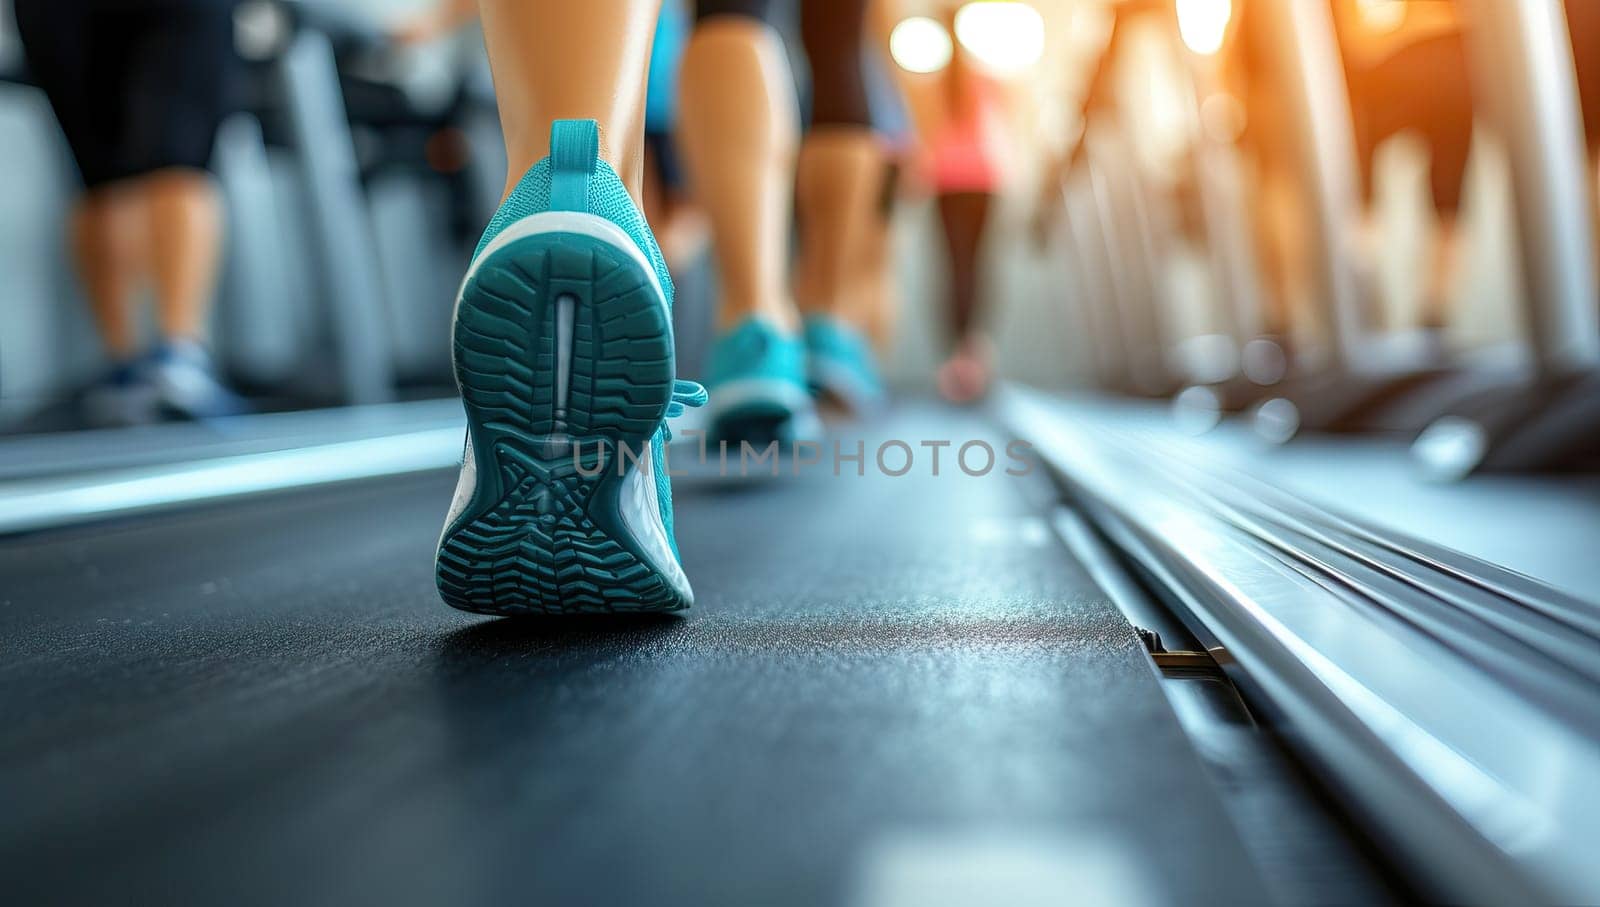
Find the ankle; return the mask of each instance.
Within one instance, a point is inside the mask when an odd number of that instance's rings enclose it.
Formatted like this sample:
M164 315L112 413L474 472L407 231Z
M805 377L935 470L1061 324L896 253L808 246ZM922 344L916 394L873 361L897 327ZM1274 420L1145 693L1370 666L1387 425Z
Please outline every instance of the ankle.
M786 300L752 305L737 305L728 300L723 303L718 321L721 332L727 332L750 320L755 320L766 324L782 334L791 335L798 333L800 325L800 319L793 305Z

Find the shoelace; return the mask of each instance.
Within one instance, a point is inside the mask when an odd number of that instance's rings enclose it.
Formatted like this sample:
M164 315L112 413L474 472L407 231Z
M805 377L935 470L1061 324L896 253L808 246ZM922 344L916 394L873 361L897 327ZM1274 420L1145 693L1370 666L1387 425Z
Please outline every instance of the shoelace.
M682 415L687 408L704 406L709 400L709 394L704 386L696 382L681 379L674 382L672 397L666 412L667 418L674 418ZM664 425L663 430L664 438L668 443L673 439L670 428Z

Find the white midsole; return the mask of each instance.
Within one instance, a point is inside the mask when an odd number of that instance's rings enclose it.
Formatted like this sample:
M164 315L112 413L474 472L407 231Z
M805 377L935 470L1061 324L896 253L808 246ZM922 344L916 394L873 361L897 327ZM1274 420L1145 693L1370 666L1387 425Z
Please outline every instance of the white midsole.
M510 224L474 258L458 290L452 325L452 335L467 285L485 260L497 251L516 241L543 234L575 234L600 240L627 255L649 277L670 335L671 323L664 290L653 265L625 231L607 219L586 212L553 211L534 214ZM623 522L656 570L684 601L693 600L688 581L670 547L653 478L652 442L646 445L638 467L626 467L619 502ZM475 495L477 472L469 419L467 441L458 484L437 545L442 548L445 533L452 527ZM570 387L570 356L558 361L557 386Z
M724 413L731 412L755 403L780 405L793 413L797 413L810 410L813 405L810 394L806 389L788 381L777 379L752 378L732 381L716 385L708 408L712 418Z
M657 572L684 601L692 604L693 598L689 583L677 559L673 554L665 532L654 474L654 439L645 446L638 467L625 472L619 498L619 508L624 523L656 568Z
M882 404L882 394L849 367L841 364L823 361L813 361L810 366L810 379L819 387L826 391L843 397L853 406L871 410Z
M458 289L456 309L457 313L467 284L482 264L495 252L514 242L535 235L551 233L565 233L581 235L603 240L625 253L645 272L656 292L656 296L665 308L665 291L652 264L629 235L620 227L605 218L583 212L549 211L534 214L514 222L506 227L473 259Z

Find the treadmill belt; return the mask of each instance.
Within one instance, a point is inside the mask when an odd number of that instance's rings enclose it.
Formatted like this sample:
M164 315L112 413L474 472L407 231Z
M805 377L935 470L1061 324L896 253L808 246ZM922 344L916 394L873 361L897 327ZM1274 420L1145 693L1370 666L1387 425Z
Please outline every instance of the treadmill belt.
M431 553L455 477L440 473L317 490L8 540L0 548L0 805L0 872L17 901L402 902L865 904L962 902L965 892L1006 904L1006 891L1097 891L1118 902L1260 902L1259 883L1125 622L1047 528L1054 497L1043 475L965 477L952 454L968 438L1005 446L976 416L911 406L866 439L867 476L810 466L800 478L722 478L703 468L676 482L678 539L699 600L686 617L494 620L449 611L433 592ZM871 451L891 436L915 447L919 462L902 478L876 474ZM933 478L921 439L952 439Z

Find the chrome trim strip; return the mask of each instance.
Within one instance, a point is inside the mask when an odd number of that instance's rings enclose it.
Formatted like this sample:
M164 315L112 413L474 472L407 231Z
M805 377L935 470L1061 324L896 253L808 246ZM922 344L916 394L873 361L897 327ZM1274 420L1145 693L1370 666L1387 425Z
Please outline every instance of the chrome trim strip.
M459 463L464 428L451 426L382 437L180 463L11 482L0 484L0 536L126 515L270 492L447 468Z
M1250 493L1198 466L1204 455L1175 432L1155 438L1113 428L1094 408L1012 389L999 405L1011 429L1031 441L1109 537L1168 587L1196 621L1195 631L1227 648L1240 684L1286 719L1291 738L1401 857L1419 868L1423 883L1443 899L1465 902L1587 902L1600 892L1600 864L1591 854L1600 834L1600 737L1594 724L1575 720L1570 705L1592 715L1600 690L1541 660L1543 652L1493 641L1526 639L1526 627L1507 616L1498 626L1464 619L1459 603L1429 595L1429 585L1481 571L1480 591L1532 585L1459 555L1420 551L1405 569L1378 583L1405 543L1357 545L1358 532L1319 546L1314 533L1293 539L1296 516L1276 508L1270 495L1244 510L1237 504ZM1545 686L1510 685L1501 671L1486 670L1485 652L1467 653L1383 601L1398 591L1413 614L1425 605L1435 623L1449 621L1499 656L1495 661ZM1563 640L1581 648L1583 633L1569 623ZM1425 583L1416 581L1432 560L1446 565ZM1537 698L1544 688L1562 691L1562 705ZM1529 607L1563 598L1542 588ZM1337 544L1375 562L1361 565ZM1460 583L1451 594L1464 597L1474 584ZM1472 599L1485 608L1491 595Z

